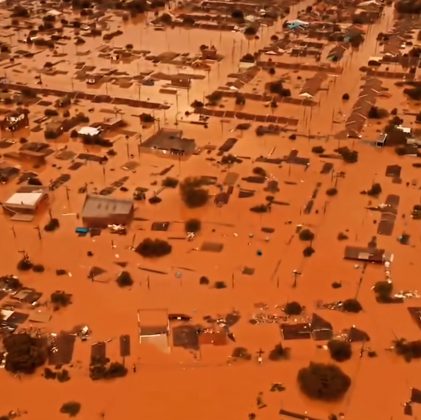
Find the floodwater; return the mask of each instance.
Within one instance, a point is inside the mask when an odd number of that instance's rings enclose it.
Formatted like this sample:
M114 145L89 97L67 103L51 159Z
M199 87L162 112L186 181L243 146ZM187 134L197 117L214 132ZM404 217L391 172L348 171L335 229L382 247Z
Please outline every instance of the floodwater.
M199 146L220 145L230 136L239 140L232 152L245 160L227 169L215 163L216 151L179 161L144 153L137 155L137 135L130 136L127 146L123 133L110 134L117 154L103 167L91 161L76 171L68 171L69 162L50 157L48 165L36 170L44 185L64 172L72 175L67 192L63 185L50 195L51 213L61 221L59 230L51 234L42 230L49 217L45 211L31 223L13 223L4 216L0 217L0 273L13 273L24 249L33 262L45 264L45 273L20 273L22 283L43 292L45 300L56 289L73 294L73 305L54 313L49 324L32 324L46 331L68 330L79 324L87 324L93 330L89 342L76 342L70 382L60 383L42 378L41 371L30 377L16 377L0 370L0 415L16 409L28 411L23 420L62 419L59 408L66 401L78 401L83 405L77 419L178 420L245 419L254 411L258 420L276 420L280 407L325 420L329 414L343 412L347 420L404 418L401 404L409 399L410 387L421 387L419 360L408 364L386 349L397 336L418 340L420 331L405 309L419 302L411 300L401 305L377 305L371 287L384 277L384 267L369 264L358 289L362 266L343 260L344 244L365 246L376 233L379 214L366 210L369 198L359 193L374 181L382 183L383 193L371 202L380 204L388 194L399 194L401 201L392 237L378 236L378 246L395 254L392 270L395 290L410 290L419 287L420 222L409 217L412 206L420 201L419 185L410 182L421 179L413 157L399 157L390 149L376 149L362 141L351 142L360 155L356 165L333 159L335 174L320 174L325 159L311 153L312 146L321 144L331 154L340 140L307 138L307 134L330 136L344 129L344 123L331 127L332 113L349 114L363 77L358 70L376 50L376 35L392 27L392 8L387 8L380 22L370 27L364 44L338 64L344 71L315 98L321 104L310 111L298 106L280 105L274 114L298 117L297 140L288 140L288 135L255 137L255 124L242 134L234 130L240 120L209 119L208 128L179 122L187 138L195 138ZM333 324L335 333L354 325L370 333L369 346L378 353L378 358L359 357L360 344L353 344L354 357L340 365L352 379L352 387L341 402L326 403L310 401L300 393L296 381L297 371L311 361L329 362L329 354L310 340L286 341L282 343L291 349L291 360L278 362L267 361L268 352L282 340L278 325L251 325L248 321L257 311L254 305L264 301L271 310L292 300L300 301L309 316L315 311ZM181 202L178 189L164 189L159 205L136 202L136 215L146 221L134 220L127 236L114 236L104 231L100 237L78 237L74 231L82 222L78 217L85 197L77 189L88 182L88 192L96 192L127 174L127 192L116 191L115 196L130 198L134 187L143 186L157 192L162 178L156 174L173 163L169 176L212 175L222 183L227 171L238 173L240 187L257 190L253 198L239 199L237 184L228 206L216 207L212 201L202 209L188 210ZM183 115L192 99L200 99L227 82L228 73L237 72L239 57L269 44L271 35L281 30L281 22L262 30L259 40L248 43L242 34L177 28L159 32L144 22L124 23L114 17L113 30L120 26L125 33L109 43L120 47L132 42L135 49L147 49L155 53L169 51L197 53L201 44L214 44L225 58L202 80L195 80L189 92L179 90L179 112ZM158 308L192 315L195 323L204 323L202 316L224 314L236 309L241 313L241 321L232 328L237 342L222 347L202 346L200 356L174 347L168 355L137 341L137 309ZM131 334L132 354L126 361L129 372L126 378L94 383L88 376L90 345L98 341L107 341L107 356L119 361L118 340L121 334ZM92 52L86 57L77 57L74 45L63 47L66 63L57 66L70 74L55 77L43 76L44 86L68 91L72 89L71 75L78 60L98 68L111 67L110 62L95 56L103 41L89 38L79 49ZM144 259L129 249L146 237L184 237L184 221L192 217L200 218L204 228L193 241L172 240L173 252L168 256L154 260ZM290 205L273 207L270 213L259 215L249 211L250 207L264 203L268 193L258 184L248 184L240 179L250 175L256 166L264 167L270 178L278 180L280 189L275 198ZM52 60L50 51L42 51L18 73L8 70L8 79L30 85L45 61ZM355 315L316 309L317 301L331 302L357 296L365 310ZM311 158L310 167L256 163L257 156L284 157L294 148L301 156ZM141 98L174 104L160 122L175 126L175 97L159 94L159 86L142 87ZM142 60L118 66L131 75L150 70L175 73L175 67ZM82 102L71 107L87 113L93 123L113 114L111 105ZM313 257L305 258L302 253L306 245L294 234L298 223L309 227L315 234ZM115 263L124 261L135 282L129 290L119 289L114 280L122 268ZM138 87L123 89L110 84L99 88L101 93L137 99ZM53 147L104 154L100 149L87 148L63 135ZM122 106L120 112L132 132L137 132L140 123L134 115L143 111ZM227 363L235 346L245 346L253 356L252 361ZM402 183L395 183L384 175L388 163L402 166ZM225 244L221 254L195 251L206 240ZM170 232L150 232L152 221L171 221ZM224 281L228 288L220 290L198 284L204 274L211 282ZM0 201L5 201L16 189L15 181L0 187ZM127 148L139 165L133 174L120 168L128 160ZM41 142L44 133L24 130L14 135ZM94 283L86 277L92 265L107 271ZM247 102L245 112L269 113L263 104ZM302 212L320 182L312 214ZM403 231L411 233L410 246L401 245L396 239ZM271 384L281 382L288 388L281 394L269 392ZM375 139L377 127L371 121L365 129L368 139ZM42 106L31 106L31 121L44 112ZM262 391L267 408L257 409L256 396ZM338 195L331 198L324 193L336 183ZM258 87L270 78L260 72L255 82ZM255 356L259 349L264 349L263 364L259 366ZM291 9L291 16L311 3L303 2ZM138 266L164 271L166 275L141 271ZM340 101L344 92L349 92L352 98L346 106ZM240 274L245 266L256 269L253 276ZM86 84L73 80L74 90L86 90ZM58 267L70 271L71 276L56 276ZM300 270L297 287L293 288L293 270ZM347 232L348 241L337 241L338 232ZM391 92L404 102L400 93L390 83ZM274 227L274 234L262 233L262 227ZM156 127L141 130L146 139ZM335 280L342 283L340 290L330 287ZM230 110L233 102L224 99L223 105ZM344 170L345 177L336 179L333 175ZM217 187L210 187L211 195L220 191ZM421 415L420 408L414 406L414 414ZM42 228L40 239L36 227ZM188 68L179 71L197 72Z

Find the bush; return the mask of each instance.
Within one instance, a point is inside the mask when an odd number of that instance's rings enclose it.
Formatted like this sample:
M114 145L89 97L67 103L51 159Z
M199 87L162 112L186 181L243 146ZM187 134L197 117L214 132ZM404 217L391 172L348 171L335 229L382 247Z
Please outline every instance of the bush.
M337 236L337 240L339 240L340 241L349 239L347 235L344 233L343 232L339 232Z
M203 180L201 178L187 177L180 185L180 189L181 197L183 201L187 206L191 208L195 208L203 206L208 202L209 197L209 193L207 189L201 188L203 184Z
M372 106L369 111L368 114L368 118L373 119L380 119L385 117L389 114L388 113L386 110L379 108L375 106Z
M313 232L311 230L307 229L302 229L299 233L299 239L303 241L313 241L315 236Z
M57 110L53 109L45 109L44 114L45 116L50 117L58 116L59 114Z
M194 100L191 105L191 107L196 108L202 108L204 107L204 103L198 100Z
M119 377L123 377L127 375L127 371L126 367L122 364L117 362L113 362L108 366L102 363L90 365L90 376L92 380L111 379Z
M70 418L71 417L75 417L79 413L81 408L81 404L77 402L72 401L63 404L60 409L60 412L64 414L68 414Z
M56 376L58 381L62 383L65 382L69 381L71 379L69 373L66 369L61 370L63 371L58 372Z
M59 225L59 221L57 218L53 218L44 226L44 230L48 232L50 232L54 231L59 228L60 224Z
M148 202L151 204L157 204L161 202L163 200L158 196L156 195L148 199Z
M338 193L337 189L332 187L333 188L330 188L326 190L326 194L329 196L333 196L337 195L337 191Z
M249 53L245 54L240 60L242 62L250 63L254 63L255 61L255 56L253 54Z
M257 28L253 26L249 26L245 28L244 33L247 36L255 36L257 33Z
M308 367L300 369L297 379L301 390L304 394L311 398L328 401L337 400L341 398L347 391L352 383L350 377L343 372L340 368L332 364L314 363L310 363Z
M34 338L24 332L7 336L2 340L7 353L5 369L14 373L21 372L27 374L33 374L37 367L42 366L45 362L47 358L47 352L44 343L42 339Z
M201 221L198 219L193 219L190 219L185 222L185 230L188 234L190 232L195 233L199 232L201 229Z
M348 93L344 93L342 96L342 100L347 101L350 99L350 95Z
M232 357L237 359L250 360L251 360L252 356L251 355L246 348L242 347L237 347L233 350L231 358Z
M262 205L257 205L250 208L251 213L252 212L259 213L264 213L268 212L268 206L265 204L260 204Z
M234 19L243 21L244 19L244 14L242 10L238 9L234 9L231 14L231 17Z
M408 341L405 339L399 339L394 342L394 348L397 355L403 356L406 361L409 362L414 358L421 358L421 340L413 341Z
M415 0L400 0L396 2L395 3L395 8L399 13L408 14L413 14L417 15L421 14L421 4L419 1Z
M41 264L34 264L32 268L32 271L37 273L41 273L45 271L45 267Z
M350 150L349 148L345 146L346 147L341 147L335 150L336 152L340 154L344 161L348 163L354 163L358 161L358 152L354 150Z
M208 277L204 276L201 276L199 280L199 284L202 285L207 285L209 284L209 280Z
M215 288L218 289L223 289L227 287L226 283L222 281L216 281L214 285Z
M381 185L378 183L374 183L371 187L367 192L367 195L377 197L382 191Z
M253 169L253 173L260 176L265 177L267 177L267 173L265 169L260 167L256 167L254 168Z
M270 92L270 93L277 94L280 96L291 96L291 93L289 89L285 89L283 86L283 81L281 78L280 80L268 83L267 86Z
M136 247L136 252L145 257L153 258L160 257L167 255L172 252L172 246L167 242L163 240L146 238Z
M325 152L325 148L324 150L323 146L315 146L312 148L312 152L316 154L320 154Z
M354 299L348 299L343 302L342 307L343 311L347 312L356 313L360 312L362 309L362 307L358 300Z
M55 309L60 309L58 308L69 306L72 302L72 295L68 294L63 291L54 291L50 296L50 300L53 305Z
M421 100L421 84L420 86L416 86L412 88L403 89L405 90L403 92L412 99L415 100Z
M351 358L352 354L352 348L350 343L342 340L336 340L334 339L329 341L327 345L330 353L330 355L335 361L342 362Z
M145 113L142 113L139 118L140 118L140 121L145 124L153 123L155 121L155 117L154 119L153 115Z
M119 287L128 287L133 285L133 280L129 272L125 271L122 271L117 278L116 281Z
M162 185L163 187L172 188L176 188L179 182L178 179L170 177L166 177L166 178L162 180Z
M377 296L378 300L385 300L389 299L392 293L393 289L393 285L391 281L380 281L376 282L373 288L373 290Z
M207 96L207 98L212 105L216 105L222 98L222 94L220 92L216 91L214 91L214 92Z
M167 13L163 13L160 17L159 20L163 23L169 25L172 23L172 19L171 15Z
M270 352L268 358L272 361L278 361L286 359L290 358L289 357L289 350L288 348L284 348L281 343L278 343Z
M25 257L20 260L17 265L18 272L19 271L28 271L32 269L33 265L33 264L26 255Z
M299 303L295 301L290 301L292 302L288 302L283 309L284 312L288 315L299 315L302 313L303 309L303 307Z
M306 257L310 257L315 251L313 247L309 246L307 247L303 250L303 256Z

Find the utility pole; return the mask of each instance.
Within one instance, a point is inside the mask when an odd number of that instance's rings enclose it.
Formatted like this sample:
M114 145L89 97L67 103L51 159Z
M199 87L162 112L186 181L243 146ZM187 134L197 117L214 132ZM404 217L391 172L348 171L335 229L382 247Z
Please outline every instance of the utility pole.
M300 273L297 269L295 269L292 271L294 280L293 283L292 287L295 288L297 287L297 280L300 275L301 275L301 271Z

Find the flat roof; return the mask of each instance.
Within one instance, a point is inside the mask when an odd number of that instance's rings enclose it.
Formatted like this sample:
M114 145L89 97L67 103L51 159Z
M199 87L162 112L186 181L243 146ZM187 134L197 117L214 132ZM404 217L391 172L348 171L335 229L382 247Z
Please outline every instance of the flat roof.
M36 205L43 196L45 192L39 191L35 192L17 192L12 195L5 203L7 205L19 205L31 207L35 207Z
M82 211L82 218L88 218L92 217L99 218L106 218L115 215L126 215L130 214L133 208L133 200L117 199L111 197L107 197L95 195L87 195Z

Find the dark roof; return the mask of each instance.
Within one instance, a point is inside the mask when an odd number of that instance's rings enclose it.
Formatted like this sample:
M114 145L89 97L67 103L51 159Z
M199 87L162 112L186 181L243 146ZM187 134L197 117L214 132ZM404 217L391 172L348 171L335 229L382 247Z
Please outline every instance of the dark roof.
M346 246L344 253L344 259L345 259L374 262L377 263L382 263L385 252L385 250L383 249L372 248L364 247Z
M284 339L286 340L297 339L307 339L311 338L310 324L306 323L299 323L295 324L281 324L280 328Z
M313 313L311 323L311 329L312 331L316 330L325 329L333 330L332 324L321 317L315 313Z
M369 335L366 332L355 327L351 327L347 332L348 338L351 342L356 342L369 341L370 339Z
M194 139L190 139L182 138L182 131L174 129L163 128L154 134L142 143L142 147L153 149L164 150L170 151L173 150L180 150L187 154L191 154L196 150L196 145Z

